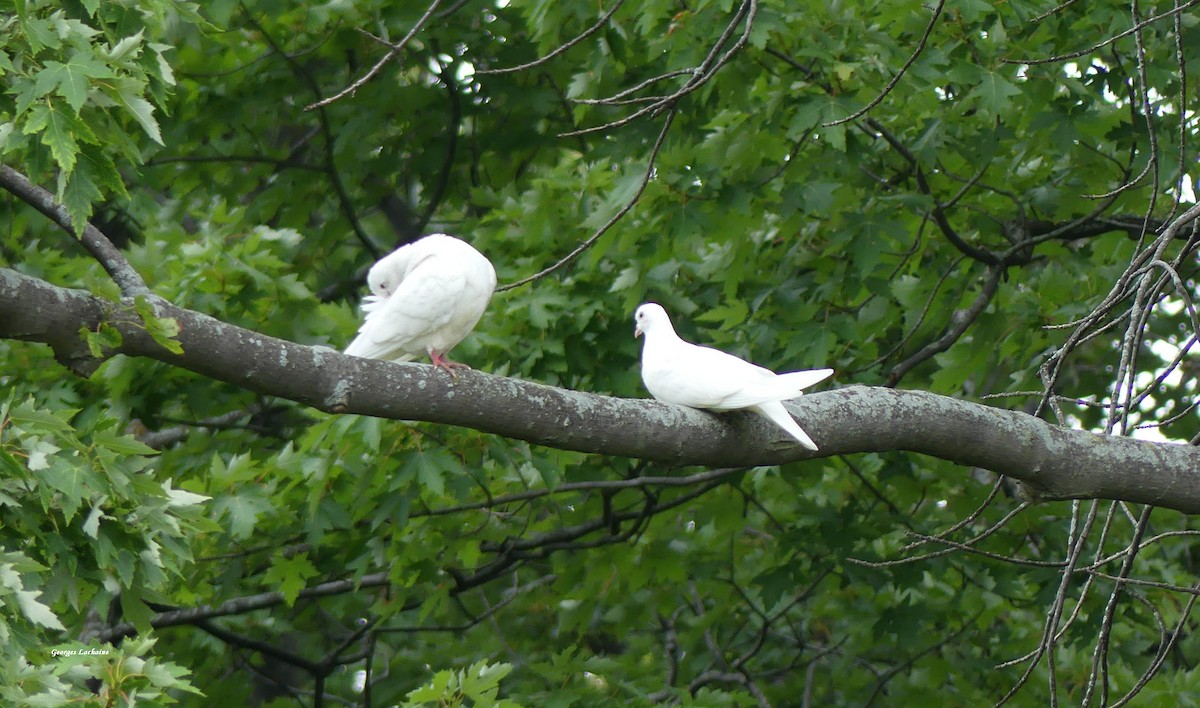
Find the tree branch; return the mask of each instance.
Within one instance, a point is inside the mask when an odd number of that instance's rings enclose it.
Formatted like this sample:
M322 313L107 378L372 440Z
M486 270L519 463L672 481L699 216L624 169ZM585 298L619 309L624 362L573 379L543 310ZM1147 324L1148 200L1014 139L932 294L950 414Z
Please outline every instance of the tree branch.
M90 224L85 224L79 240L110 276L126 296L149 293L149 289L141 277L123 255L103 233ZM58 203L53 194L32 182L24 175L5 164L0 164L0 187L9 192L44 215L69 234L75 234L75 228L65 207Z
M544 56L527 63L509 67L492 69L482 68L477 68L475 72L477 75L500 74L519 72L534 68L546 63L583 41L606 25L614 14L623 5L624 0L617 0L609 10L601 16L599 20L574 38L567 41Z
M384 65L400 54L405 46L425 24L430 19L441 0L434 0L410 30L396 45L388 44L389 52L382 57L361 77L333 96L319 100L305 107L305 110L311 110L323 107L353 93L382 69Z
M993 267L989 272L983 288L969 307L956 310L951 315L951 325L943 335L894 367L888 376L887 386L895 386L901 378L918 365L934 356L947 350L958 341L991 300L994 295L1004 271L998 267Z
M537 280L550 274L569 263L595 244L597 240L634 208L654 175L656 161L677 112L672 108L668 113L648 157L646 169L636 191L625 204L583 242L555 263L534 274L497 288L496 292L503 292Z
M886 98L900 81L908 70L924 50L929 37L934 29L944 7L945 0L939 0L936 6L923 34L911 55L878 95L855 113L837 120L822 123L821 127L830 127L850 122L862 117Z
M215 606L203 606L160 612L151 619L151 627L159 628L181 625L197 625L217 617L241 614L282 604L286 601L284 593L276 591L232 599ZM387 586L391 583L386 572L381 572L354 579L331 581L300 590L298 598L308 598L341 594L362 588ZM135 635L137 630L132 623L125 622L106 629L99 634L98 641L105 643L121 638Z
M786 441L772 424L751 413L713 414L652 401L613 398L470 371L451 377L429 365L395 363L349 357L323 347L310 347L262 335L152 297L157 316L177 319L183 354L173 354L156 343L127 308L82 291L62 288L8 269L0 269L0 337L51 344L58 359L79 372L91 372L98 366L78 334L82 327L95 330L104 323L122 333L122 343L109 353L151 358L259 393L287 399L325 411L450 424L566 450L647 459L670 465L755 466L863 452L912 451L1022 479L1040 499L1102 498L1150 504L1200 514L1200 447L1131 440L1058 427L1028 415L922 392L858 386L803 396L789 405L822 448L815 454Z

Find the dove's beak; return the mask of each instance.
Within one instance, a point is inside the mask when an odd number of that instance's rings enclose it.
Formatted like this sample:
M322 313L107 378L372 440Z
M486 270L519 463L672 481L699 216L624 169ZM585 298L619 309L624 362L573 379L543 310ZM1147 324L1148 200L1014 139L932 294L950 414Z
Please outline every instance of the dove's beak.
M640 324L639 325L635 325L635 329L634 333L635 339L643 334Z

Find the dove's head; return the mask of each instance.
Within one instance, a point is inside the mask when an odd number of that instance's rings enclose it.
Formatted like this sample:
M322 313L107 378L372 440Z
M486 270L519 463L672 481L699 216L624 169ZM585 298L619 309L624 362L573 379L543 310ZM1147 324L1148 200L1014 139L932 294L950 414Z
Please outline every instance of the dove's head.
M379 261L369 270L367 279L370 290L374 295L385 299L391 296L404 276L402 265L390 256Z
M658 303L645 303L638 307L635 313L635 337L648 333L655 329L673 330L668 314Z

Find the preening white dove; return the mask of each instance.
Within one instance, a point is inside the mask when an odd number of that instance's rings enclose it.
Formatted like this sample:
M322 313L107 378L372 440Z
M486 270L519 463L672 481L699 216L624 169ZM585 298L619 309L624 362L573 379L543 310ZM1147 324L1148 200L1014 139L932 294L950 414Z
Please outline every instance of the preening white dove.
M378 261L368 272L368 284L373 294L365 297L361 306L365 319L356 337L345 350L346 355L396 361L409 361L426 353L434 365L453 374L453 369L468 366L447 359L445 355L472 331L484 312L497 283L495 271L489 260L466 242L445 234L432 234L398 249Z
M747 409L765 416L805 447L816 452L817 446L790 415L781 402L801 395L801 391L833 375L833 369L819 369L778 374L722 351L689 343L677 335L666 311L655 302L640 305L635 314L635 337L644 335L640 374L646 387L656 400L690 407L718 411Z

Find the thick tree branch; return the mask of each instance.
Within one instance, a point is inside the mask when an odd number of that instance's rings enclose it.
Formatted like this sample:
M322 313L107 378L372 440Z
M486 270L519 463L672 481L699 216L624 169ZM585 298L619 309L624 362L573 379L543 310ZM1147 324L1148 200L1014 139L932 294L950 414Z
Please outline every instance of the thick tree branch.
M125 307L79 290L62 288L8 269L0 269L0 337L51 344L59 360L86 374L96 367L78 333L105 324L121 332L123 343L112 352L151 358L259 393L284 398L325 411L456 425L561 449L646 459L673 465L736 466L766 465L842 454L904 450L983 468L1021 480L1041 499L1102 498L1150 504L1200 514L1200 449L1191 446L1144 442L1057 427L1028 415L927 393L858 386L804 396L790 405L822 450L813 454L785 441L772 424L750 413L715 415L652 401L624 399L567 390L467 370L454 379L430 366L359 359L262 335L153 298L157 316L177 319L183 353L175 355L159 346Z

